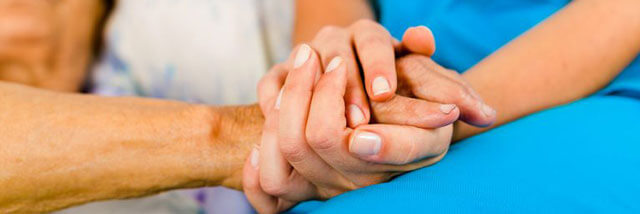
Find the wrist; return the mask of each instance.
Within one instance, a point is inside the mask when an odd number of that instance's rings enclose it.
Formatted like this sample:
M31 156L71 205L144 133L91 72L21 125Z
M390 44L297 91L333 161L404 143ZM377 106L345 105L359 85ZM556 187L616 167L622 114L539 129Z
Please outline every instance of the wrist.
M250 105L248 106L214 107L202 106L196 106L194 112L188 117L195 118L196 122L191 132L197 141L193 152L197 154L195 160L197 160L199 170L193 172L194 174L190 176L194 184L203 183L207 186L223 186L241 190L242 168L245 160L252 148L258 145L261 137L262 127L264 121L262 113L257 105Z

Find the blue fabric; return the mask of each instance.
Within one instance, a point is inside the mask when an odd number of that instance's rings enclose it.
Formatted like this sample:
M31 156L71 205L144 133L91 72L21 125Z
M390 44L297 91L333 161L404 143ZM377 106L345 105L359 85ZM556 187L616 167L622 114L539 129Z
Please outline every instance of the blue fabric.
M438 164L403 175L390 182L346 193L325 202L307 202L289 211L293 213L305 213L313 211L319 213L404 213L409 212L434 213L640 213L640 122L640 59L636 59L613 83L592 97L535 114L465 140L452 146L447 156ZM568 0L405 0L401 1L379 0L380 20L396 38L400 38L407 27L425 25L432 29L437 41L437 49L434 59L446 67L461 71L470 67L494 51L566 5Z
M291 213L306 213L312 211L319 213L547 213L640 213L640 141L638 136L640 112L640 101L623 96L596 96L564 106L538 113L453 145L445 158L438 164L403 175L390 182L369 187L346 193L325 202L306 203L293 209Z

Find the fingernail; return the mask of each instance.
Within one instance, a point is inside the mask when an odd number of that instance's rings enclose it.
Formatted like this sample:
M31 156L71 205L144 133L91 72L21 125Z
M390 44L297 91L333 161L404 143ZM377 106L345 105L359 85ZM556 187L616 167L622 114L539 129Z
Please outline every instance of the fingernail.
M339 67L342 62L342 58L339 56L337 56L333 58L328 65L325 71L325 73L328 73L333 71L337 68Z
M489 106L485 104L483 104L482 109L482 110L487 117L492 117L496 115L496 111L492 108Z
M257 148L253 148L250 157L250 162L253 167L256 168L258 167L259 159L259 150L258 152Z
M280 91L276 100L275 105L275 109L279 109L280 107L280 105L281 101L284 88L284 86Z
M440 111L444 113L444 114L448 114L452 112L456 107L456 105L454 104L443 104L445 105L440 105Z
M373 81L372 88L374 96L389 92L390 91L390 87L388 82L387 79L381 76L376 78Z
M296 54L296 56L294 62L294 69L301 67L308 59L311 53L311 49L308 45L304 44L302 45L301 45Z
M349 119L352 125L352 126L356 126L364 122L365 119L364 114L360 108L356 105L354 104L352 104L348 106L349 115Z
M369 132L361 132L356 134L352 141L350 145L350 151L360 156L368 156L378 154L381 147L381 138L377 134Z

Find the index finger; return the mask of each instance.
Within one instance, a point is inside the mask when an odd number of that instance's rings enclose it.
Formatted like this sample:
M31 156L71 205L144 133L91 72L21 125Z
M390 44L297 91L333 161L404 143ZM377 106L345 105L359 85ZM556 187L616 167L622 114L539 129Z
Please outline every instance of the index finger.
M281 63L283 64L278 64L272 67L260 80L257 87L258 101L261 109L264 115L268 115L272 111L276 101L279 96L281 92L281 88L285 81L286 77L288 73L288 69L286 63Z
M386 29L376 22L368 20L357 21L352 27L354 44L360 63L362 67L365 79L365 87L368 95L371 100L380 102L388 100L395 94L397 86L397 79L395 67L395 55L392 37Z

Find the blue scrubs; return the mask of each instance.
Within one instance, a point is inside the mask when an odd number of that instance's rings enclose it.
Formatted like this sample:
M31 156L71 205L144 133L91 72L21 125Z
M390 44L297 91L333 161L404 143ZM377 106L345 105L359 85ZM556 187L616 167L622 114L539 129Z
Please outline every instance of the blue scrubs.
M640 59L637 59L608 86L593 96L565 105L534 114L453 145L445 158L436 165L411 172L397 178L390 182L346 193L325 202L308 202L291 209L292 213L304 213L312 211L319 213L521 213L640 213L640 113ZM397 39L401 37L406 28L422 24L431 28L437 40L437 51L433 58L439 63L455 70L464 71L497 49L568 4L566 0L393 0L379 0L380 21Z

